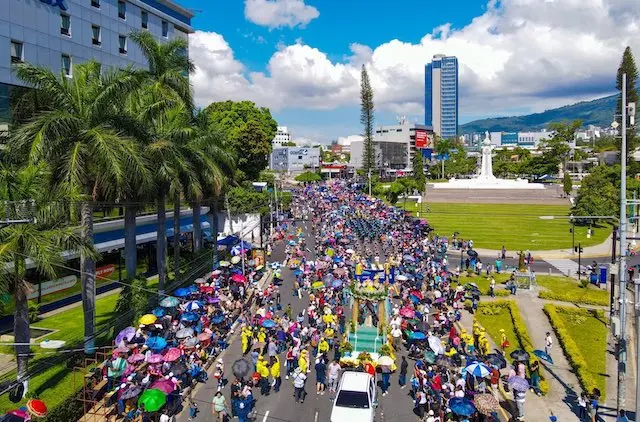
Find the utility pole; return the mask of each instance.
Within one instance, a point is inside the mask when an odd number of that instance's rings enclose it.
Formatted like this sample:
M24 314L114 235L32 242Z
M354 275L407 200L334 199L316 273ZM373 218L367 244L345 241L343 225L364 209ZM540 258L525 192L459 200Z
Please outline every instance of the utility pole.
M627 219L626 214L626 158L626 146L627 124L626 120L627 104L626 88L627 84L627 75L623 72L622 79L622 86L621 129L622 133L621 144L621 175L620 194L619 245L620 249L619 256L619 308L620 328L617 388L618 392L617 401L617 412L625 405L626 386L625 383L627 355L626 346L626 282L628 275L627 273L626 262L627 251L626 244Z
M581 243L579 242L577 247L578 259L578 279L579 283L581 279L581 257L583 250L582 246L581 248ZM576 249L573 250L576 251Z

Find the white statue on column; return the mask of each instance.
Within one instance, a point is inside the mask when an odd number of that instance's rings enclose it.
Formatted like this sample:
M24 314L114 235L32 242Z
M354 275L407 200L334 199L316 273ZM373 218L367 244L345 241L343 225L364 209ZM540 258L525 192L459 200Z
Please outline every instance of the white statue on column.
M485 138L482 144L483 145L481 150L482 154L480 178L489 179L495 179L492 170L492 147L490 138L488 130L486 133Z

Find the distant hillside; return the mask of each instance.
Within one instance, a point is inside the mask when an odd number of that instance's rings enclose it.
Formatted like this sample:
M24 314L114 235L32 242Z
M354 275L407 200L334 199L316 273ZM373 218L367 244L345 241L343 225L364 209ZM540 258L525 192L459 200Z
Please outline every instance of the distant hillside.
M614 95L590 101L582 102L529 115L483 119L470 122L460 126L459 131L461 134L478 132L491 131L517 132L518 131L533 131L546 128L549 123L581 119L584 125L592 124L602 127L608 127L613 120L613 116L616 104L617 95Z

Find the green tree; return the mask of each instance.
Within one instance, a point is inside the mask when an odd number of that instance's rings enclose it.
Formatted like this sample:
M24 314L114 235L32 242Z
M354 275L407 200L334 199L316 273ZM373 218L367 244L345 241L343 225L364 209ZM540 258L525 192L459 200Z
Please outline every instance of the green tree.
M241 170L248 180L257 180L261 171L267 167L269 154L271 153L271 139L264 133L262 125L257 120L250 120L245 124L243 128L239 133L235 149L236 148L238 168Z
M623 99L622 98L622 80L623 74L627 74L626 85L626 100L627 104L633 102L637 104L639 99L636 83L639 75L632 52L630 47L626 47L617 73L616 83L616 87L620 92L616 106L616 120L620 126L622 123L621 119ZM627 155L627 163L630 164L634 163L632 155L638 146L638 141L635 127L627 126L627 133L626 147ZM618 142L618 151L621 151L621 138L617 138ZM639 105L636 109L640 109Z
M361 73L361 87L360 91L361 107L361 114L360 121L363 126L363 135L364 139L363 152L363 169L367 172L374 170L376 166L373 142L373 136L374 110L373 91L365 65L363 63Z
M571 193L573 189L573 183L569 174L565 172L563 179L563 191L565 195L565 196L569 196Z
M33 222L14 224L5 224L0 227L0 264L6 269L0 272L0 289L5 293L13 293L15 305L14 324L15 343L21 344L15 346L18 382L24 380L28 371L29 346L24 343L31 343L29 311L27 296L32 292L32 286L27 280L27 259L30 259L38 274L52 279L56 278L59 269L64 263L63 253L70 250L77 251L87 257L96 258L97 254L93 248L92 242L85 238L72 227L67 226L68 216L59 205L56 191L50 191L49 181L50 176L43 165L18 168L9 166L4 163L0 165L0 198L6 201L3 211L3 220L17 214L22 215L23 201L35 200L35 208L32 212Z
M549 174L557 174L557 167L561 164L563 172L566 172L566 163L570 156L571 152L571 144L575 138L575 133L582 125L582 120L574 120L573 122L553 123L548 126L553 133L552 137L542 142L541 145L544 149L543 156L545 161L550 164L553 163L556 167L556 171Z
M145 173L145 166L136 142L113 126L118 111L116 105L124 103L129 93L138 89L142 79L139 73L129 70L102 70L98 62L90 61L74 67L74 77L69 78L62 74L56 77L50 70L24 63L16 65L17 76L28 85L40 91L44 100L34 118L14 131L10 139L11 147L19 156L26 157L32 164L45 163L51 170L53 187L66 196L83 199L79 207L82 240L87 244L93 242L93 201L127 196L132 175ZM85 322L85 352L92 353L94 346L95 300L95 260L93 255L81 252L80 261L83 306Z
M295 177L295 180L301 182L307 183L318 182L322 180L322 178L319 174L315 172L307 171Z
M426 178L424 172L424 165L421 150L416 149L412 162L414 178L415 183L415 187L418 192L423 193L426 187Z
M617 215L619 211L619 193L611 179L611 172L604 166L596 166L591 173L582 180L580 188L578 191L572 213L577 216L602 216Z
M228 205L230 212L237 213L253 213L257 212L261 214L268 214L269 210L269 194L266 192L258 192L252 189L246 189L242 187L235 187L228 190L225 194L228 201Z

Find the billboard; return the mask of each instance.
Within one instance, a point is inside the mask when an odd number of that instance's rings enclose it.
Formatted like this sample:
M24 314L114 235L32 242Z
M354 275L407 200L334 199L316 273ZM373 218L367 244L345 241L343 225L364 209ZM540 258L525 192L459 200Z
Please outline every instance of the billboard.
M426 130L420 130L416 129L415 134L415 147L418 148L426 148L429 146L428 143L428 138Z

